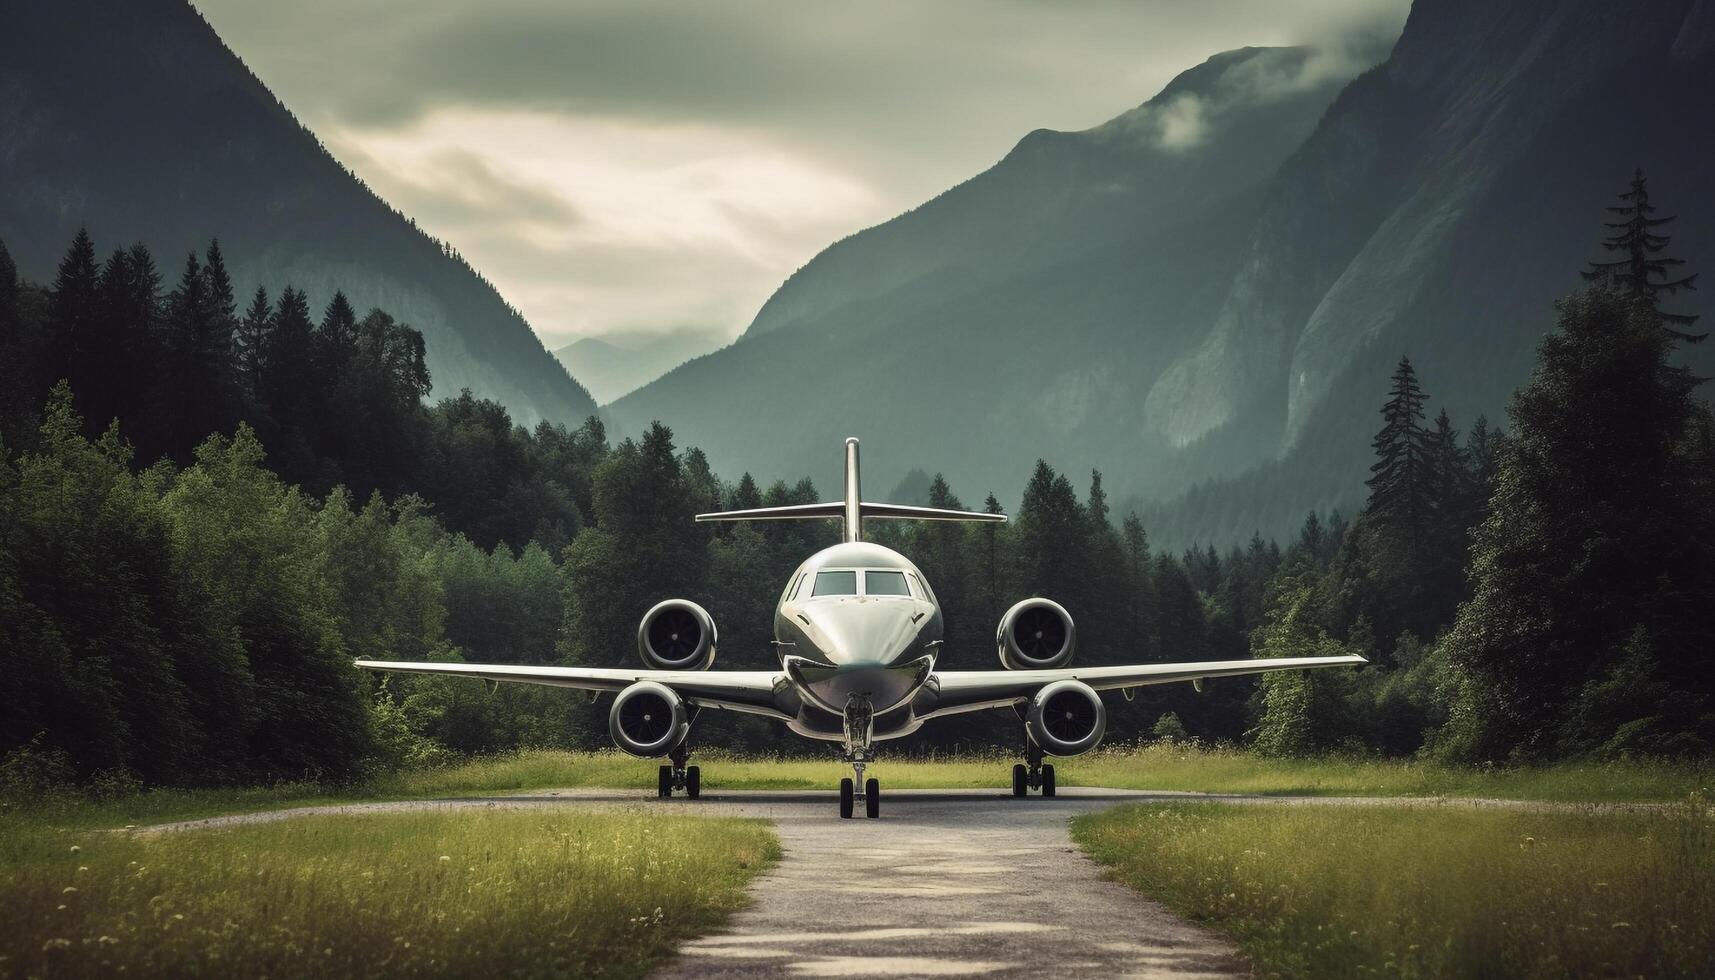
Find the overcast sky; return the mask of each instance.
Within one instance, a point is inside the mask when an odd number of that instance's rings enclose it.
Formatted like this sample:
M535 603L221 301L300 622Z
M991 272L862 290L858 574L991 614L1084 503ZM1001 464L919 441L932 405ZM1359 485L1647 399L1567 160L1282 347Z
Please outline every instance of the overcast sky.
M1317 41L1354 29L1399 29L1408 5L1402 0L871 0L860 3L736 0L193 0L226 41L345 164L432 234L448 240L514 303L553 347L582 335L694 329L736 336L782 280L832 241L897 214L991 165L1032 128L1085 129L1147 100L1175 74L1224 49Z

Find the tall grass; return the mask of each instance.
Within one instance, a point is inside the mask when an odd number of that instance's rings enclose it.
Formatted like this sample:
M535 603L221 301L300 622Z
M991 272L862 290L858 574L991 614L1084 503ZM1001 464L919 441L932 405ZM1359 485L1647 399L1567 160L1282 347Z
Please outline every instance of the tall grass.
M758 820L574 811L486 812L319 816L266 826L167 834L154 837L70 832L0 835L0 903L8 919L0 935L0 978L32 976L424 976L639 976L688 936L705 931L741 902L743 885L779 853L773 834Z
M1158 744L1105 748L1077 757L1055 761L1060 785L1278 795L1481 796L1535 800L1600 801L1675 800L1697 789L1715 793L1715 763L1708 761L1569 762L1531 768L1457 768L1422 762L1363 757L1269 758L1242 750ZM600 786L645 789L655 786L655 762L611 751L586 753L531 752L474 761L451 767L404 775L384 786L387 791L410 795L521 791L553 787ZM847 771L831 753L824 760L738 756L717 751L700 751L694 759L702 766L703 785L709 789L829 789ZM870 770L889 788L1005 788L1016 757L1000 753L958 753L924 757L890 756L885 750Z
M1676 800L1695 790L1715 795L1715 760L1666 761L1568 762L1536 767L1481 769L1365 757L1267 758L1243 750L1156 744L1132 747L1106 747L1080 757L1056 760L1059 785L1274 795L1447 796L1588 802ZM0 814L23 810L38 817L50 816L62 826L114 826L316 803L515 793L563 788L596 787L648 792L654 788L656 763L609 750L593 752L526 751L382 777L365 784L332 787L300 782L269 787L192 790L161 789L98 800L70 792L1 804ZM831 750L823 758L747 756L702 749L695 754L705 790L829 790L848 772ZM888 788L1004 789L1016 756L995 752L911 756L889 753L885 748L871 771Z
M1232 934L1266 977L1354 976L1556 978L1584 976L1708 977L1715 967L1715 811L1702 796L1689 801L1652 813L1330 807L1259 808L1217 804L1129 806L1074 819L1073 837L1120 879L1190 917Z

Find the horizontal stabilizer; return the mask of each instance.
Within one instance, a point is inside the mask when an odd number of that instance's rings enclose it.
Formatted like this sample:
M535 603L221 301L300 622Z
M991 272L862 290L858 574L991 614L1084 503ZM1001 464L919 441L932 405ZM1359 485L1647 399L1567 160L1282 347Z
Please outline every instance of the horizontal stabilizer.
M841 501L830 502L705 513L695 516L698 522L760 520L844 519L846 505ZM1007 519L1006 515L863 501L860 505L861 516L880 519L981 522L1004 523Z

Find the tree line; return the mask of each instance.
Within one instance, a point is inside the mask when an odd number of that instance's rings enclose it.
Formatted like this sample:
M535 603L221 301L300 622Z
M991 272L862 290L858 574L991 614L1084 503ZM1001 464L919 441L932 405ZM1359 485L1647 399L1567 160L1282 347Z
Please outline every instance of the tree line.
M19 282L0 244L0 446L0 658L13 682L0 697L0 751L53 762L73 777L178 784L360 776L379 769L518 747L602 745L604 705L564 691L424 677L374 678L350 666L353 657L611 665L633 658L637 617L664 595L691 597L717 617L721 667L772 667L771 609L792 567L839 535L825 522L695 525L697 511L815 502L815 485L724 480L662 425L613 445L601 424L514 426L503 406L464 393L430 405L420 335L377 309L360 318L338 294L316 321L297 290L258 291L239 314L217 244L188 259L176 287L164 291L144 248L123 249L98 268L81 233L47 288ZM1354 517L1312 513L1286 548L1256 536L1243 548L1158 551L1136 514L1113 515L1099 471L1080 487L1042 460L1029 475L1018 511L1006 526L875 522L872 534L921 565L944 605L947 668L993 667L993 626L1010 603L1037 593L1062 600L1079 623L1081 664L1362 652L1371 667L1150 688L1110 700L1112 737L1195 738L1286 754L1347 750L1507 763L1573 755L1707 753L1715 739L1715 454L1709 408L1672 356L1693 318L1661 307L1689 278L1665 276L1666 237L1648 226L1606 244L1643 261L1593 267L1589 288L1565 300L1531 379L1514 397L1507 434L1479 418L1462 432L1444 410L1427 421L1428 396L1409 359L1401 359L1382 409L1367 503ZM905 747L1018 747L1021 727L1009 712L985 712L926 725ZM710 712L697 725L696 742L779 752L783 730L768 720ZM927 488L930 506L966 506L938 474ZM1624 207L1649 207L1641 175Z

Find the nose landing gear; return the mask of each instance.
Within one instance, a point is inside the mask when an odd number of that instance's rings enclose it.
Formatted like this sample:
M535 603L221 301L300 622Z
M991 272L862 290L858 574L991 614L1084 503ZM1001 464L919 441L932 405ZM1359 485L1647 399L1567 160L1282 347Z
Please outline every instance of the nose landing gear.
M1027 750L1028 766L1022 763L1014 765L1012 773L1012 796L1023 797L1027 795L1030 789L1039 789L1043 797L1052 797L1056 796L1055 767L1051 764L1045 764L1043 751L1027 734Z
M880 794L878 779L873 778L865 779L865 768L873 758L872 742L873 732L873 708L868 698L854 694L848 700L844 711L845 733L845 746L844 759L853 766L854 777L840 780L840 818L849 819L853 816L856 801L862 799L866 818L879 818Z

